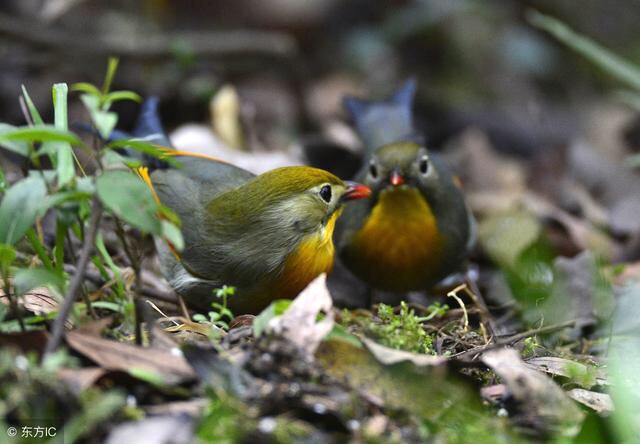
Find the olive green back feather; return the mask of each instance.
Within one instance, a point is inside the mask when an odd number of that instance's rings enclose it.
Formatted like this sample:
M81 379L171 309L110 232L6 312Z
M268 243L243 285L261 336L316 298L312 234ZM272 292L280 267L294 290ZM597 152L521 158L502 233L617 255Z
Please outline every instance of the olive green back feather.
M308 195L308 204L304 209L291 207L294 195L296 205L305 205L305 195L298 196L314 186L325 183L343 184L338 178L327 172L309 167L285 167L270 171L257 177L246 171L231 165L207 160L178 158L184 168L177 170L158 170L152 174L152 180L161 201L181 216L185 245L180 264L169 254L163 254L163 266L178 279L186 280L184 286L201 286L204 295L209 297L211 288L225 284L237 287L240 292L248 293L261 284L256 277L273 274L308 232L316 228L325 215L326 207L318 207L316 196ZM171 283L180 290L180 282ZM189 293L195 293L191 287Z

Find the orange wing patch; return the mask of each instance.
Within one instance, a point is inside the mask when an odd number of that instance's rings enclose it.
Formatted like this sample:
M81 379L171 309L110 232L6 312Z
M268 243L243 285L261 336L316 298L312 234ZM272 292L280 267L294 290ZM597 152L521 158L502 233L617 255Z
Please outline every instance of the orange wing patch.
M192 157L205 159L223 163L228 164L229 162L217 157L201 153L189 151L177 150L171 148L161 147L159 148L168 156L173 156L171 157L179 156Z
M150 177L148 167L144 166L140 166L135 169L136 174L142 179L149 188L152 193L154 200L158 203L160 203L160 200L156 192Z
M142 179L149 188L151 192L156 203L161 204L161 202L154 187L150 176L148 167L142 166L135 169L136 174ZM169 249L176 259L179 261L181 260L180 256L177 250L173 244L165 238L165 242L166 242ZM162 219L166 219L164 215L160 214L159 217Z

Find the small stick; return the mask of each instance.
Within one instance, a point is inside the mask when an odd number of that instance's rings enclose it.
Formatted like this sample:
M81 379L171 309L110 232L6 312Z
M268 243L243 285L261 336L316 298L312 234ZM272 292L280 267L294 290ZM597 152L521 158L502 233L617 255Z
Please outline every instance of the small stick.
M177 299L173 293L169 293L150 287L142 287L139 293L143 296L159 300L163 302L179 305ZM99 273L87 270L85 274L86 279L98 286L103 286L106 282ZM70 264L65 264L64 269L69 273L75 273L76 267Z
M463 283L447 293L447 296L455 299L461 307L463 311L463 328L465 332L468 331L469 320L468 319L468 314L465 305L461 299L457 294L460 291L464 289L468 291L467 284Z
M137 59L167 57L173 55L176 41L185 42L191 53L201 56L217 57L248 56L268 56L289 59L297 54L298 48L295 40L287 34L273 31L223 30L201 32L159 33L147 34L135 39L125 35L98 35L91 39L87 39L74 33L21 20L13 15L0 13L0 35L10 37L20 42L75 54L79 52L102 56L116 54L133 57Z
M575 326L577 320L572 320L562 323L533 329L504 338L499 338L493 343L473 348L450 356L450 358L455 358L459 359L466 356L484 352L500 347L514 344L526 338L540 334L550 333Z
M139 289L141 288L140 278L141 272L139 260L134 254L126 238L126 234L120 221L117 217L114 218L116 226L116 233L123 246L126 255L134 271L133 299L135 310L135 341L137 345L142 345L142 329L141 325L142 319L141 320L142 315L140 303L138 296Z
M478 308L481 320L481 326L484 326L488 330L489 340L493 340L496 336L493 320L475 280L471 278L467 278L468 286L467 293Z
M18 303L16 299L19 297L11 292L11 285L9 281L8 275L3 276L4 291L10 303L11 310L17 319L19 325L22 332L26 331L24 322L20 308Z
M179 306L182 312L184 317L187 319L191 319L187 308L182 296L178 295L178 298Z
M176 325L174 326L179 326L182 324L180 324L172 318L171 318L168 316L157 307L152 301L148 300L146 300L145 303L149 304L152 308L165 318L168 319Z
M53 325L51 335L46 345L45 351L42 358L43 360L58 348L62 339L65 323L78 296L79 291L82 285L94 245L103 211L101 204L96 194L93 198L91 210L91 217L89 223L89 229L85 237L75 273L72 278L66 295Z

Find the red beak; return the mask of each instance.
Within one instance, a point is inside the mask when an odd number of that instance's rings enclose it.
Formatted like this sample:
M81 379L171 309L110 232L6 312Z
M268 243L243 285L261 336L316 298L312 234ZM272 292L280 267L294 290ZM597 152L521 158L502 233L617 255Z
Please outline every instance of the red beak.
M404 184L405 183L405 179L404 178L399 172L394 170L391 174L390 179L390 183L394 186L400 186Z
M364 185L354 182L349 181L345 181L347 188L345 192L340 199L343 201L347 201L365 198L369 197L371 194L371 189Z

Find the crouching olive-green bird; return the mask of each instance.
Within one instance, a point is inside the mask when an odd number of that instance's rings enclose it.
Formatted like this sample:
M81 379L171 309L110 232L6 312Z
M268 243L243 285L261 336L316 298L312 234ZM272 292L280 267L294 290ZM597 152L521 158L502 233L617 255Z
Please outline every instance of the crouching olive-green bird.
M415 91L415 82L409 81L389 99L377 103L348 97L344 102L367 149L364 165L356 179L372 189L372 197L348 207L338 223L336 234L339 254L345 266L371 288L398 293L428 289L434 284L460 268L473 243L474 222L456 180L443 160L427 149L420 134L415 131L412 120L412 102Z
M180 168L161 167L144 176L162 204L170 208L180 217L185 247L179 254L162 240L156 242L163 271L170 284L192 307L207 308L214 299L213 290L225 285L236 287L236 292L227 302L235 314L257 313L275 299L295 297L314 278L332 268L334 257L333 230L345 203L351 200L368 197L371 191L365 186L351 182L345 182L328 172L311 167L297 166L279 168L256 176L249 172L219 160L196 154L191 155L175 151L169 153L180 163ZM143 109L141 119L147 133L162 134L153 102ZM155 142L166 145L167 141L161 136Z

